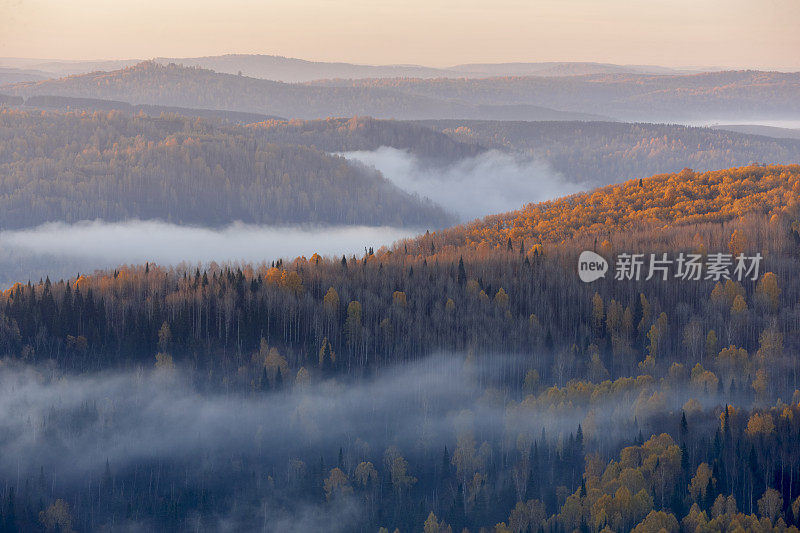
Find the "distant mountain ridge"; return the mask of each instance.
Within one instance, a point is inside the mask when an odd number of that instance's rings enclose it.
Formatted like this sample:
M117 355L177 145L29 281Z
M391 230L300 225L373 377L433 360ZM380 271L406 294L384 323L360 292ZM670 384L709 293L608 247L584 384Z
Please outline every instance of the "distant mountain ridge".
M728 125L718 125L710 126L714 129L731 131L746 134L764 136L779 139L793 139L800 140L800 129L779 127L764 125L751 125L743 124L739 125L732 124Z
M791 164L800 161L800 135L794 138L765 137L759 130L728 131L728 127L711 128L666 124L611 122L546 122L437 120L420 123L436 129L463 143L474 143L489 149L495 149L524 154L547 163L555 170L567 178L591 187L620 182L633 176L648 176L659 173L679 171L688 166L700 172L756 164ZM796 130L773 128L782 131L800 133Z
M636 122L747 122L800 119L800 73L749 71L681 72L655 67L626 67L596 63L542 63L468 64L459 66L461 71L412 66L376 66L313 62L270 56L228 56L179 60L191 66L162 59L143 62L119 70L94 72L55 79L25 81L0 86L0 92L25 97L40 95L116 100L129 103L242 112L305 119L363 115L404 120L439 119L508 120L620 120ZM289 79L292 83L263 79L269 77Z
M550 61L540 62L472 63L439 68L413 64L373 65L343 62L317 61L273 55L257 54L225 54L213 56L191 57L158 57L153 59L156 63L165 64L173 63L188 66L197 66L222 73L235 74L241 73L246 76L292 83L338 78L345 79L407 77L416 78L472 78L525 75L550 76L581 75L605 73L633 73L672 74L689 71L657 66L619 65L607 63ZM32 77L13 81L24 81L103 71L115 70L131 66L143 60L62 61L10 58L0 58L0 75L3 67L22 71L26 68Z
M186 67L173 64L163 65L151 60L117 71L77 75L59 79L8 85L0 88L0 93L26 97L43 95L116 100L130 103L257 113L291 118L312 119L339 116L369 115L378 118L415 119L448 118L546 120L596 120L609 117L592 114L557 110L532 104L471 104L446 96L431 97L406 94L390 88L350 87L285 83L217 72L197 67Z
M316 86L386 89L417 97L441 98L448 97L471 105L536 105L565 111L610 115L620 120L655 122L696 121L714 119L748 120L777 119L783 120L800 118L800 73L749 71L722 71L685 75L615 74L552 77L530 76L514 76L477 79L393 79L325 80L310 84Z

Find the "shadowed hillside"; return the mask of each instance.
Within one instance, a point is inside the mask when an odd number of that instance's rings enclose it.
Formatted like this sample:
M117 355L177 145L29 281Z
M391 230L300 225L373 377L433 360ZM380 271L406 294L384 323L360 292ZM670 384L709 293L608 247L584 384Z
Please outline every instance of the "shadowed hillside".
M713 170L764 163L777 164L792 164L800 161L800 139L778 139L755 135L756 131L726 132L727 126L717 129L665 124L608 122L567 122L472 121L445 120L422 122L464 143L475 143L481 146L525 154L548 162L552 168L572 180L596 186L620 182L634 176L648 176L658 173L677 172L686 167L701 171Z
M131 117L118 112L86 114L31 113L0 109L0 224L4 229L25 227L52 221L72 222L89 219L112 221L153 218L182 224L221 225L237 220L260 224L289 224L293 223L439 226L451 219L439 208L403 192L375 172L352 167L345 160L311 148L267 143L242 128L225 128L210 122L177 116Z

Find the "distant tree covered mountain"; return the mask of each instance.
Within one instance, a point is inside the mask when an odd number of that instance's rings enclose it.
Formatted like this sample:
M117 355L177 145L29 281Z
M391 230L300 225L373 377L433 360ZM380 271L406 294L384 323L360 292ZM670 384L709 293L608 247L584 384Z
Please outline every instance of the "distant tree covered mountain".
M50 77L47 73L40 71L14 68L0 67L0 85L31 81L37 81L47 79Z
M459 101L448 95L432 97L407 94L390 88L318 86L285 83L228 74L220 74L209 70L145 62L125 69L109 72L98 72L59 79L17 84L3 87L0 92L21 96L48 95L118 100L130 103L237 111L306 119L361 115L402 119L449 118L545 120L588 120L602 118L597 115L555 110L533 104L496 105L492 103L474 104Z
M634 176L649 176L657 173L676 172L686 167L699 171L715 170L759 163L778 164L792 164L800 161L800 140L768 138L740 132L666 124L603 122L564 122L474 121L445 120L441 121L426 121L421 124L433 127L462 142L472 142L485 147L524 153L548 162L552 167L570 179L594 186L619 182Z
M20 228L52 221L72 222L87 219L122 220L130 218L160 219L177 223L217 225L239 220L250 223L273 224L295 223L440 226L451 220L442 209L403 192L375 172L349 165L344 159L306 147L270 144L244 128L225 128L202 120L166 115L160 118L132 117L118 112L87 114L28 113L14 110L0 110L0 228Z
M495 63L480 63L462 64L454 66L450 70L458 72L467 72L469 77L520 76L539 76L548 77L571 76L580 76L600 74L642 73L655 74L678 74L682 71L670 68L651 65L622 65L592 62L556 62L517 62Z
M604 74L581 76L545 77L538 76L477 79L403 79L329 80L317 82L314 86L389 89L411 96L434 98L450 98L473 105L536 105L567 111L608 115L625 120L657 121L727 119L784 119L800 117L800 73L789 73L750 71L726 71L688 75Z
M476 155L486 150L471 139L461 142L448 135L426 125L400 121L380 120L369 117L356 117L352 118L329 118L325 120L303 121L298 120L286 121L273 120L250 125L249 129L257 136L269 142L297 144L332 152L339 152L361 150L374 150L383 146L406 150L427 162L434 163L450 162Z
M757 125L741 124L737 125L730 124L710 126L718 130L725 130L752 135L756 135L784 139L800 139L800 128L774 127L776 126Z
M435 68L418 65L368 65L339 62L310 61L301 59L269 55L243 54L226 54L228 55L185 58L155 58L156 62L163 64L173 63L210 69L217 72L233 74L241 73L248 76L292 83L328 79L401 78L475 78L511 75L562 76L608 73L676 73L674 69L652 66L634 66L587 62L531 62L464 64L443 68Z
M272 55L250 54L225 54L227 55L184 58L156 58L155 61L161 64L177 64L213 70L220 73L239 74L256 78L293 83L323 79L340 78L353 79L379 77L414 77L427 78L466 75L466 72L455 72L451 70L414 65L367 65L342 62L333 62L313 61Z
M412 77L416 78L469 77L473 78L515 75L558 76L606 73L636 73L673 74L679 71L664 67L644 65L622 65L588 62L524 62L502 63L473 63L440 68L411 64L372 65L325 61L314 61L297 58L260 54L225 54L212 56L174 58L158 57L153 61L163 64L172 63L209 69L222 73L239 74L252 77L292 83L326 79L340 79ZM37 59L0 58L0 78L4 69L24 76L8 82L29 81L92 72L102 70L107 71L128 67L143 60L76 61L57 61Z

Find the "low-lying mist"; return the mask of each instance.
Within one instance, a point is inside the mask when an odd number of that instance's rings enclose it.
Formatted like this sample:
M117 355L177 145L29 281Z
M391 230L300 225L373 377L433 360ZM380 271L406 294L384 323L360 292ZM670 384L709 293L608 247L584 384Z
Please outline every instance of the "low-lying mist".
M466 221L492 214L518 209L528 203L544 201L586 190L586 185L571 182L554 170L545 162L504 153L494 150L485 152L477 156L464 159L445 167L429 166L407 152L389 147L382 147L373 151L356 151L339 154L351 160L374 167L401 189L429 198Z
M676 391L667 404L660 403L652 410L635 408L642 391L630 390L597 402L560 405L533 400L508 379L533 363L531 356L498 355L473 358L458 354L442 354L394 366L370 376L325 379L318 375L296 384L289 372L282 390L262 390L257 386L199 385L201 376L181 367L72 374L47 366L0 361L0 479L21 487L32 481L50 498L65 498L85 516L105 504L109 485L141 497L167 493L175 486L189 491L211 489L220 503L234 493L240 503L221 514L196 518L198 530L354 531L366 520L368 499L351 493L326 504L322 486L315 486L299 500L280 496L308 486L310 473L326 478L337 465L356 483L356 466L367 461L383 472L384 490L390 490L386 457L396 453L408 459L408 475L431 484L432 464L439 464L446 445L452 457L505 456L513 460L538 438L559 446L582 424L589 449L610 455L618 444L628 442L648 417L681 406L690 390ZM125 526L130 531L149 531L148 516L141 516ZM83 489L98 499L85 502L77 497Z
M500 442L507 435L514 441L519 433L539 436L544 428L553 439L575 431L591 407L599 428L616 419L616 432L602 431L590 437L608 442L623 437L623 425L633 419L637 389L602 404L576 405L567 414L530 404L509 410L509 402L521 402L527 393L515 387L507 388L508 377L531 363L526 357L494 355L476 360L453 354L442 354L388 368L371 377L316 380L296 385L290 375L285 391L209 389L195 385L191 370L142 369L72 374L50 367L0 361L0 476L37 471L41 466L58 471L63 484L101 471L107 461L119 469L139 461L174 460L194 456L238 453L253 454L280 465L294 457L326 455L342 448L356 460L376 460L388 446L396 446L405 454L417 456L452 445L458 433L468 427L478 441ZM677 410L693 392L677 391L668 408ZM717 404L717 399L707 398L705 404Z
M47 275L53 278L74 276L77 268L82 272L115 267L125 263L142 264L147 261L165 265L182 263L232 262L236 261L259 262L314 254L333 255L364 253L364 247L388 245L400 239L412 236L418 232L409 228L349 226L327 227L279 227L259 226L237 223L218 229L173 225L163 221L134 221L111 223L101 221L81 222L75 224L51 223L28 229L0 231L0 287L19 281L36 280Z
M476 384L469 381L457 359L440 357L421 363L398 367L374 379L346 383L329 380L281 393L202 391L193 385L189 375L180 371L148 370L71 375L34 367L9 365L0 374L0 470L5 475L18 471L37 471L40 465L58 469L63 482L102 470L107 460L118 469L137 461L174 460L193 455L248 452L266 456L278 464L303 452L323 453L356 446L356 438L380 455L391 443L410 450L418 444L419 429L431 423L443 428L453 426L446 422L452 413L475 406Z

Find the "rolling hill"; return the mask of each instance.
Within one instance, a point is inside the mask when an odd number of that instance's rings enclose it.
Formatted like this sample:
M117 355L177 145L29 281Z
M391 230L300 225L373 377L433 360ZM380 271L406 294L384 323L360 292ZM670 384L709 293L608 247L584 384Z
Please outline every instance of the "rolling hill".
M484 78L500 76L576 76L592 74L629 73L676 74L676 70L662 67L623 65L587 62L531 62L462 64L444 68L435 68L418 65L366 65L338 62L309 61L301 59L270 55L228 54L229 55L188 58L154 58L156 62L163 64L173 63L204 68L223 73L236 74L291 83L328 79L403 78Z
M0 227L6 229L27 227L53 221L157 219L175 223L216 226L236 221L260 224L348 224L416 226L439 226L452 220L441 208L401 191L376 172L352 167L344 159L307 147L273 144L257 138L249 129L223 127L192 118L173 116L153 118L142 115L133 117L117 112L85 114L30 113L0 109Z
M261 54L226 54L213 56L193 57L157 57L152 60L161 64L173 63L188 66L194 66L219 72L292 83L326 79L395 78L479 78L483 77L532 75L541 76L559 76L607 73L633 73L674 74L679 71L665 67L584 62L525 62L503 63L477 63L438 68L416 65L371 65L340 62L313 61L296 58ZM28 77L14 81L25 81L119 69L134 65L142 60L108 60L61 61L41 59L0 58L0 67L19 71Z
M740 219L750 213L769 217L800 208L800 164L744 167L699 173L686 169L678 173L656 175L648 178L632 180L555 200L527 206L521 210L490 216L470 224L450 228L437 233L435 240L439 246L501 246L508 242L557 243L588 235L603 237L614 234L618 235L637 229L656 229L665 227Z
M341 116L368 115L380 118L415 119L436 118L450 118L546 120L598 120L601 115L560 111L532 104L497 105L492 103L471 104L459 101L449 96L430 97L406 94L390 88L319 86L285 83L215 72L203 69L145 62L128 68L110 72L98 72L39 82L22 83L1 87L0 92L25 97L45 95L117 100L129 103L235 111L307 119Z
M787 119L800 117L800 73L748 71L724 71L718 72L682 75L619 74L549 77L505 77L482 79L403 79L331 80L316 82L314 86L391 89L407 95L434 98L451 98L474 105L536 105L567 111L610 115L621 120L669 122L673 121Z
M760 163L781 164L792 164L800 161L800 140L771 138L755 135L758 130L729 131L725 128L706 128L664 124L609 122L561 122L477 121L442 120L421 122L442 132L463 143L473 143L487 148L525 154L548 163L552 168L571 180L585 184L589 187L621 182L633 176L649 176L657 173L676 172L688 166L698 171L716 170Z
M605 63L587 62L512 62L510 63L472 63L453 66L450 70L458 72L465 72L469 74L467 77L540 76L545 77L578 76L602 74L644 73L651 74L676 74L681 72L670 68L648 65L621 65Z
M0 85L12 84L15 83L33 81L38 81L50 78L52 76L45 72L35 70L0 67Z
M752 135L756 135L781 139L796 139L800 140L800 129L762 125L740 124L742 125L727 124L729 125L716 125L711 127L717 130L724 130L737 132Z

